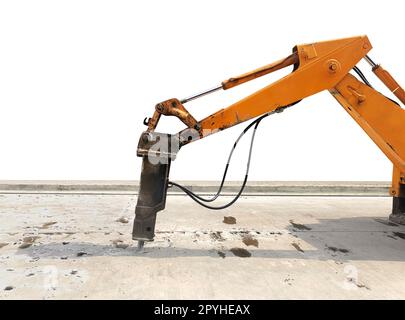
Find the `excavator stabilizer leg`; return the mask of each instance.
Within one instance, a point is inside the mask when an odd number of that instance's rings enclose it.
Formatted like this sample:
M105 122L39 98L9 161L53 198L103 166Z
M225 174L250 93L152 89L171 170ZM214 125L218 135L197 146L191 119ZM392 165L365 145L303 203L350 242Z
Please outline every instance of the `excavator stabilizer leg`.
M405 225L405 185L401 185L400 189L400 196L397 197L393 197L393 208L392 213L390 216L390 220L396 223L403 225Z

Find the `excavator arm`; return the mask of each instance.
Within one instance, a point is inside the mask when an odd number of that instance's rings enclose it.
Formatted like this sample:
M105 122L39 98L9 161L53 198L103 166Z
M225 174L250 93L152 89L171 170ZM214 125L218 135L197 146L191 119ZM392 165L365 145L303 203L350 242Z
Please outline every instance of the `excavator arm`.
M135 218L133 230L133 239L141 242L153 240L157 212L164 209L171 161L175 159L179 149L185 145L259 116L275 112L280 112L307 97L327 89L362 128L392 162L394 167L392 185L390 192L394 199L392 219L401 222L405 213L405 111L395 102L381 94L371 87L355 65L364 58L371 64L374 72L380 79L396 96L404 105L405 101L405 92L390 74L380 66L375 64L366 54L373 48L366 36L300 45L293 48L293 53L286 58L245 74L225 80L217 87L185 99L170 99L156 105L154 115L144 121L148 128L141 135L138 146L137 153L143 160L138 200L135 212ZM199 121L192 116L184 106L187 102L221 89L225 90L289 66L293 66L293 71L286 76L243 99ZM178 117L187 127L176 134L159 133L155 130L162 115ZM366 83L360 81L349 73L352 69L356 70Z

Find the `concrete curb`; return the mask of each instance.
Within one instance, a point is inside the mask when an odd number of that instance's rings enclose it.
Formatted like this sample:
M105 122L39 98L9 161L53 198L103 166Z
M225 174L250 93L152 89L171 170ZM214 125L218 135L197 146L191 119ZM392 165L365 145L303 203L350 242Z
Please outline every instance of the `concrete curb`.
M252 195L261 196L273 195L274 196L389 196L388 191L390 186L390 182L344 182L338 181L312 182L310 181L306 182L282 181L278 182L256 181L249 181L243 194L246 196ZM76 180L72 181L41 180L33 181L12 180L0 181L0 194L27 193L51 193L92 194L137 194L139 189L139 181L120 181L114 180L98 181L84 180L80 181ZM195 192L204 195L209 195L216 192L219 185L218 181L184 181L180 183ZM232 181L227 183L223 190L223 194L234 194L238 192L242 182ZM170 195L182 194L176 187L168 190Z

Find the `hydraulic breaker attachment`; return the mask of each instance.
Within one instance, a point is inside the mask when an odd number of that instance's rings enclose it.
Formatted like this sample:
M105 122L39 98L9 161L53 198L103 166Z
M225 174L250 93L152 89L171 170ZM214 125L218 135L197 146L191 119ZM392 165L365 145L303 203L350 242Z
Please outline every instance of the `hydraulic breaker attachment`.
M136 216L134 222L132 235L134 240L147 241L152 241L154 237L154 232L157 212L165 208L166 197L168 178L170 167L170 159L167 164L160 164L162 163L153 164L148 157L143 157L143 161L138 199L135 211Z
M139 241L139 248L142 248L144 241L153 241L157 212L165 208L166 197L171 160L175 158L177 141L171 135L152 132L144 132L141 136L138 146L137 154L143 158L140 182L140 186L137 203L135 211L135 218L133 228L132 238Z

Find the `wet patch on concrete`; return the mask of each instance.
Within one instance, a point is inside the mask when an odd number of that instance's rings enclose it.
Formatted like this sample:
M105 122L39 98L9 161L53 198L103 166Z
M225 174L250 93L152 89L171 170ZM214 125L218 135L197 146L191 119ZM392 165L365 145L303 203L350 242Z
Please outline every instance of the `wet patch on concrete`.
M292 220L289 221L290 223L294 228L303 231L301 230L306 230L308 231L312 229L312 228L309 227L305 225L297 223L293 223L295 222Z
M249 257L251 257L251 253L247 250L242 248L231 248L230 250L235 256L244 258Z
M405 233L399 232L393 232L394 235L400 238L405 240Z
M247 234L242 237L242 242L247 246L253 246L258 247L259 245L259 243L257 239L256 239L251 235Z
M393 226L398 227L398 224L392 222L388 220L380 219L375 219L373 220L379 223L383 224L387 226Z
M24 237L23 239L23 243L19 246L20 249L24 249L29 247L33 245L36 240L40 238L39 236L32 236L28 237Z
M236 224L236 218L231 216L224 216L223 223L228 224Z
M304 253L304 251L300 246L298 243L291 243L292 246L298 251L302 253Z

